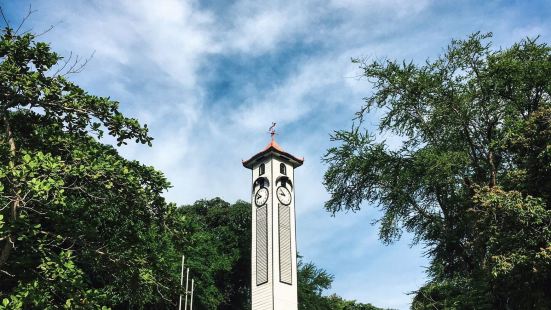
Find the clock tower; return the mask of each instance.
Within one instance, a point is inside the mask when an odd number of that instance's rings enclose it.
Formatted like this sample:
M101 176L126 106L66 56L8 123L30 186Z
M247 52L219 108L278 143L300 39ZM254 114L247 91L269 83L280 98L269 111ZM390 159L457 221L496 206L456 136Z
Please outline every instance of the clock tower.
M294 169L302 165L304 160L296 157L286 152L275 142L274 137L275 132L271 130L272 140L263 150L249 159L243 162L243 166L252 170L252 236L251 271L252 310L297 310L297 265L294 192L295 194Z

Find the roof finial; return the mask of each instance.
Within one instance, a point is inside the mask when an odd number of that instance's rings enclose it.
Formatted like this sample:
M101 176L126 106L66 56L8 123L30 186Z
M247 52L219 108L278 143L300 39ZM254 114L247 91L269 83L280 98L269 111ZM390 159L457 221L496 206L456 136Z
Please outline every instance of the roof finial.
M269 127L269 132L271 136L272 141L274 141L274 137L276 133L275 129L276 123L274 122L272 122L272 124L270 128Z

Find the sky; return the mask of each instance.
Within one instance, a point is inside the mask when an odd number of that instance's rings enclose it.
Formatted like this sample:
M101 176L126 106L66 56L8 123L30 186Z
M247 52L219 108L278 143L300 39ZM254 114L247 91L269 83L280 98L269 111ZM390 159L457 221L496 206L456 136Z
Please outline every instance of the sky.
M371 224L380 214L376 207L366 204L359 213L340 213L333 217L322 206L329 196L322 183L326 166L321 160L327 149L336 144L329 139L334 130L350 129L355 112L362 108L363 98L372 94L372 86L350 58L407 60L419 63L439 56L452 39L463 39L475 31L494 32L493 43L496 48L509 46L522 38L540 35L543 42L551 42L551 1L345 0L220 1L164 0L81 1L69 0L30 1L0 0L1 5L11 24L17 25L26 14L30 3L35 12L22 28L39 33L55 24L54 29L39 37L61 55L77 54L85 58L93 55L84 71L70 78L91 93L120 101L122 112L147 124L154 139L152 147L130 144L118 149L126 158L138 160L163 171L173 186L164 197L178 204L190 204L199 199L220 197L227 201L250 200L250 172L240 163L265 147L270 139L267 131L272 122L277 122L277 142L287 151L306 160L295 173L298 250L306 262L310 260L336 277L329 292L382 307L408 310L412 297L411 293L428 280L424 272L429 260L423 256L422 245L411 245L411 236L405 234L400 241L387 246L377 239L377 225ZM376 113L367 117L365 127L374 128L378 122Z

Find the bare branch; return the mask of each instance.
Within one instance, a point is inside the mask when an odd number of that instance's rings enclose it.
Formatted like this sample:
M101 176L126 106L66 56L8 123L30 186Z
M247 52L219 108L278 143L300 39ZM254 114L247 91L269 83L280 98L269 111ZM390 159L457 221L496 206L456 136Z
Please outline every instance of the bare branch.
M23 206L21 206L19 207L23 210L29 210L40 215L44 215L48 214L46 212L42 212L35 209L35 208Z
M47 33L53 29L58 25L62 22L61 21L59 22L55 23L57 24L50 25L50 27L42 32L35 35L33 36L36 38L41 36Z
M73 74L82 72L85 67L90 60L92 59L95 54L95 49L88 58L84 59L83 63L81 60L83 60L77 55L74 62L68 70L63 74L60 75L62 76L66 76L70 74Z
M12 199L11 201L11 197L8 202L1 208L0 207L0 211L2 211L8 207L10 206ZM5 198L7 198L7 196L2 196Z
M11 277L14 277L14 275L7 272L7 271L0 269L0 273L1 272Z
M0 8L0 15L1 15L6 27L9 28L10 28L10 25L3 11L1 5Z
M14 33L17 35L19 31L26 21L36 10L33 11L32 8L31 4L29 4L29 8L27 14L22 20L18 27L17 28Z
M54 77L56 76L64 70L69 62L70 62L73 56L73 54L71 50L69 57L65 60L63 60L63 65L57 70L56 71L53 75Z

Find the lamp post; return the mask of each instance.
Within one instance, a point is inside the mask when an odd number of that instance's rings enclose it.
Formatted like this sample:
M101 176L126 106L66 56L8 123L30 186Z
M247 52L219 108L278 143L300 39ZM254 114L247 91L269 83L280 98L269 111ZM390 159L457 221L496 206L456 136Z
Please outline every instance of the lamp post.
M189 308L187 307L188 301L188 293L189 275L189 268L190 267L186 268L186 277L185 294L185 301L184 310L186 310Z
M184 267L185 257L186 256L182 255L181 270L181 276L180 287L184 286L183 285L183 279ZM181 310L182 302L182 296L180 293L179 298L179 305L178 309ZM186 293L187 295L187 292Z
M194 287L194 279L192 279L191 286L191 295L190 306L190 310L194 309L193 308L193 303Z

